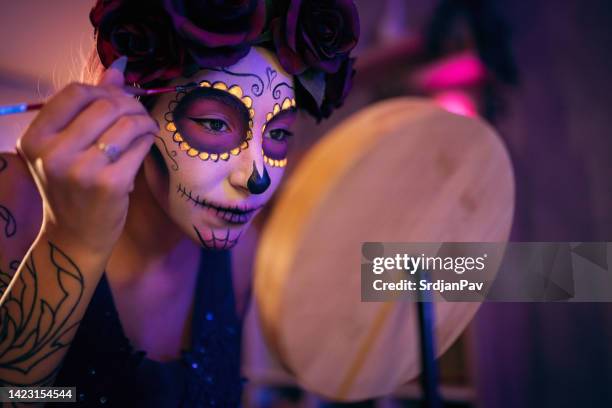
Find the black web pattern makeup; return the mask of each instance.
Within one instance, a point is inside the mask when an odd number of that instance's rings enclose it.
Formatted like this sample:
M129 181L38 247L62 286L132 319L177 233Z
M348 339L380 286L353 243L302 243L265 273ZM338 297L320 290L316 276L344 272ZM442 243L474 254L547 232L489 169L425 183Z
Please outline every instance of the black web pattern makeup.
M231 156L236 156L249 147L249 142L253 137L253 120L255 113L253 107L253 101L251 97L245 94L242 88L238 85L229 85L222 81L208 82L210 81L201 81L198 87L213 89L226 92L239 100L244 105L248 112L249 117L248 126L245 139L237 146L225 151L216 153L204 151L193 146L181 135L174 120L173 113L181 98L185 96L185 92L177 93L177 98L169 103L169 110L165 115L166 123L166 130L173 133L172 140L178 144L179 150L185 152L189 157L198 158L203 161L211 161L216 162L220 160L228 161Z
M207 249L230 249L238 243L240 236L242 232L241 231L235 239L230 239L230 230L226 228L226 235L220 237L215 234L214 229L211 233L211 239L204 239L197 227L193 226L195 232L202 246Z

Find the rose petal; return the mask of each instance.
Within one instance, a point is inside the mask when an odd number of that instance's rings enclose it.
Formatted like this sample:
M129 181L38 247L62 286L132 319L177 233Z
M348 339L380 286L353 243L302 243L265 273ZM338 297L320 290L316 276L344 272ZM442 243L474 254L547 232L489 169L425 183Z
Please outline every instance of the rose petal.
M115 3L111 3L113 7L96 10L99 14L95 16L100 22L96 37L98 54L103 65L107 67L121 55L126 55L128 59L125 74L127 81L141 84L158 79L169 79L180 75L185 58L185 49L178 45L170 20L163 9L153 7L144 12L135 6L136 3L122 3L122 7L114 8Z
M197 26L187 19L182 19L182 24L177 27L177 31L186 39L206 46L212 48L239 45L246 41L248 33L244 32L229 33L217 33L205 30Z
M296 38L298 26L298 22L302 5L302 0L291 0L291 2L287 14L285 22L285 38L287 46L293 51L296 52L297 50Z
M357 10L352 0L291 0L285 19L284 29L285 33L284 42L279 39L283 36L277 32L274 37L277 52L285 67L292 70L296 69L296 61L321 70L329 74L336 73L340 68L341 63L355 46L359 35L359 22ZM293 51L294 56L287 52L287 48ZM273 26L274 30L279 30L279 26ZM301 72L305 69L300 67Z
M221 30L201 25L203 19L196 15L189 17L185 15L186 10L185 1L171 0L164 0L164 5L173 22L175 27L179 33L185 36L188 40L200 42L209 47L220 47L232 45L237 45L251 38L255 38L260 33L265 21L265 4L261 1L257 1L250 15L244 16L239 13L233 16L224 15L226 16L219 15L216 21L223 21L226 31ZM206 7L206 3L202 2L202 7L198 7L196 10L202 13L210 13L213 14L220 11L213 6ZM241 22L243 26L235 26ZM227 12L227 8L223 11Z
M276 18L270 23L272 31L274 44L275 44L277 57L281 65L289 74L296 75L302 73L306 68L306 66L301 58L286 44L286 38L283 34L283 23L280 18Z
M236 47L220 47L212 49L205 47L197 48L191 47L189 51L192 57L199 66L203 68L225 67L233 65L246 56L250 49L250 45L244 43L242 46Z

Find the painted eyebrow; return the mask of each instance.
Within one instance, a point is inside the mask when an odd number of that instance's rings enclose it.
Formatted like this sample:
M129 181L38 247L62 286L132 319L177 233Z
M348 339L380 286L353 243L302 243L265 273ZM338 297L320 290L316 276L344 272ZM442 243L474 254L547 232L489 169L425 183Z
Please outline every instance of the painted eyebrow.
M233 72L225 68L215 68L209 67L208 70L218 72L222 72L229 75L237 77L247 78L248 77L256 80L251 85L251 91L254 96L258 97L262 95L264 91L265 87L264 81L261 76L254 73L244 72L238 73L240 72Z
M243 78L251 78L255 80L251 84L251 91L254 96L258 97L262 95L266 87L264 80L260 75L250 72L235 72L231 71L226 68L218 68L208 67L207 70L217 72L221 72L233 76ZM294 92L294 86L284 81L280 82L273 86L272 85L272 79L268 75L267 80L267 89L272 91L274 99L281 99L281 88L285 87Z
M217 101L229 107L236 112L245 123L248 123L249 119L249 114L248 110L240 100L228 92L222 90L211 88L197 88L185 95L182 101L184 101L183 107L185 106L193 100L200 99L205 99Z

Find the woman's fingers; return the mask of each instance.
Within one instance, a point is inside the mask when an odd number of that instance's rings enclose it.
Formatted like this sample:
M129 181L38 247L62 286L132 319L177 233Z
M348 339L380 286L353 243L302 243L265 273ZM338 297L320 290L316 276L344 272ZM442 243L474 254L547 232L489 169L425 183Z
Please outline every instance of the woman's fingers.
M108 98L101 98L94 101L71 123L61 132L55 140L51 142L51 146L60 146L62 151L78 152L86 149L99 138L105 131L122 118L137 115L141 116L148 115L145 108L131 96L124 95ZM153 120L149 118L150 121L154 123Z
M110 159L99 147L100 143L107 146L118 149L119 155L121 156L130 149L131 144L142 135L149 133L157 134L159 130L157 123L147 114L140 114L136 115L126 115L121 117L111 126L95 141L90 146L84 153L84 160L90 163L92 168L95 171L101 167L110 163Z
M155 134L149 133L140 136L131 143L127 150L123 152L117 161L107 166L103 171L108 177L117 181L119 185L123 187L124 191L128 193L132 191L134 187L134 181L139 170L154 141Z
M99 85L108 85L120 87L123 87L125 82L124 73L127 63L127 56L122 56L113 62L106 71L105 71L100 80Z
M108 90L110 98L101 98L92 102L62 133L56 143L74 151L84 150L97 140L103 132L117 121L123 121L123 128L129 132L132 126L125 126L131 123L130 119L126 120L119 119L126 115L147 114L146 109L133 97L124 93L123 88L125 82L124 73L127 62L127 57L123 56L113 62L101 77L98 86Z
M115 61L105 72L98 87L77 83L71 83L46 102L44 106L30 125L28 131L28 140L18 142L20 152L36 157L38 152L43 150L46 143L67 126L90 104L98 99L116 97L123 92L124 79L123 72L127 62L127 58L123 57Z
M123 71L125 59L120 60L104 74L98 86L75 84L68 86L49 101L18 143L18 149L27 162L45 203L43 220L77 238L95 252L110 251L121 234L127 214L129 202L129 192L132 188L136 174L153 141L152 133L158 133L158 126L141 105L123 90ZM122 153L116 157L103 146L113 146Z
M65 127L88 105L96 99L109 96L109 91L107 88L90 86L76 83L72 83L64 88L47 102L33 121L28 130L34 143L43 143Z

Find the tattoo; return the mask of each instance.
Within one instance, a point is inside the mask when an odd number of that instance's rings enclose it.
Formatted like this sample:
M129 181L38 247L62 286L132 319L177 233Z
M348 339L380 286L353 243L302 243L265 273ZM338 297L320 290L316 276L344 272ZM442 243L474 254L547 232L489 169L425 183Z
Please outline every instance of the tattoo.
M5 222L4 229L4 233L5 237L9 238L16 234L17 226L15 218L12 214L8 208L0 204L0 218ZM4 171L8 167L8 163L5 158L0 156L0 172Z
M1 269L0 270L0 296L1 296L9 285L13 275L5 272Z
M4 206L0 204L0 218L5 222L4 229L4 235L8 238L12 237L17 232L17 226L16 221L9 209Z
M177 153L175 150L169 151L169 150L164 139L161 137L157 135L154 136L158 139L159 139L163 146L166 154L173 163L174 164L170 167L175 171L179 171L179 166L177 162L174 158L175 156L176 158Z
M42 387L53 386L56 377L63 365L59 364L50 373L38 380L33 382L29 382L26 384L10 382L5 380L0 380L0 386L7 387ZM17 407L17 405L13 405L11 406Z
M0 300L8 287L20 263L19 261L12 261L9 265L10 273L5 272L4 270L0 269Z
M193 225L195 231L202 246L207 249L214 249L221 250L230 249L238 243L242 230L234 240L229 238L230 231L229 227L226 231L226 237L222 238L217 237L213 229L212 234L212 238L209 240L204 239L201 234L197 227ZM220 248L217 246L222 244L223 246Z
M17 270L20 264L20 261L14 260L9 263L9 268L13 273L8 273L0 269L0 298L10 283L14 274Z
M239 77L249 77L254 78L257 82L252 83L251 90L254 95L258 97L262 95L264 91L264 81L259 75L251 73L238 73L230 71L225 68L206 68L211 71L222 72L231 75Z
M55 283L45 278L45 285L53 285L57 287L59 296L52 298L41 298L39 291L39 276L43 273L38 271L32 252L28 257L16 278L21 282L19 293L13 288L10 293L4 295L4 302L0 308L0 369L26 374L40 363L64 348L69 347L69 342L81 321L74 321L73 315L82 298L84 289L84 279L79 267L58 247L49 241L49 262L56 269L43 272L56 279ZM50 384L57 370L37 380L36 384ZM18 385L32 385L30 384L14 384Z

